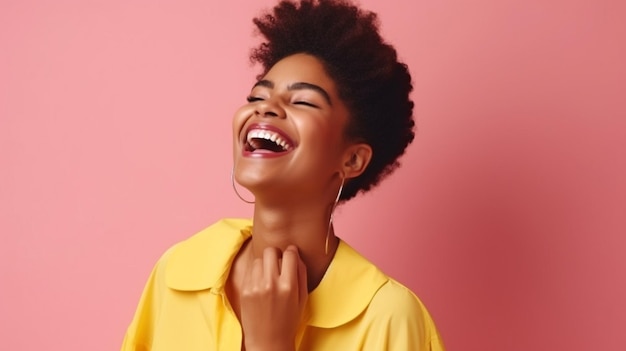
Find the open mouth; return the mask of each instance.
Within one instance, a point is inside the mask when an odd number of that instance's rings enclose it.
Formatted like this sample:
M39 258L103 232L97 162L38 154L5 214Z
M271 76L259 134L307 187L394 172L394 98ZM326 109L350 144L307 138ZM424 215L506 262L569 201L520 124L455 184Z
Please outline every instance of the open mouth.
M287 152L294 148L294 144L289 137L288 137L281 131L268 126L260 126L256 125L248 129L244 144L244 152L255 154L278 154Z

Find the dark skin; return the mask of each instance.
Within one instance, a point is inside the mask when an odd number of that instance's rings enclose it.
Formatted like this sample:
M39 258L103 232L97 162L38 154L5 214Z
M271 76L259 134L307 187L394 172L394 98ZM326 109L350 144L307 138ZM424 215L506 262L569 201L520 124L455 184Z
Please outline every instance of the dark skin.
M254 223L253 235L236 256L227 283L227 295L234 312L241 323L244 336L242 348L248 351L267 350L277 351L294 350L297 331L303 324L303 314L308 293L320 283L333 257L339 242L331 227L329 233L329 220L342 180L346 181L361 174L371 158L371 148L366 144L353 142L346 139L343 132L349 118L349 111L339 97L334 81L329 77L320 61L310 55L296 54L279 61L251 91L249 102L238 110L233 121L234 143L235 180L255 194ZM255 128L269 133L286 147L278 152L260 152L246 144L249 132ZM327 234L329 234L328 253L324 252Z

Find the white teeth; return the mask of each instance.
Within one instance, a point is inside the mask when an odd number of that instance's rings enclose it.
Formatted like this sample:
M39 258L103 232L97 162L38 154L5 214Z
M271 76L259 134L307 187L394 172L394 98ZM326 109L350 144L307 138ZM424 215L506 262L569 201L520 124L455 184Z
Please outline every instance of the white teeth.
M247 135L247 141L249 142L250 140L255 138L260 139L264 139L269 140L275 143L280 146L285 150L288 150L292 147L284 140L278 134L271 131L263 130L250 130Z

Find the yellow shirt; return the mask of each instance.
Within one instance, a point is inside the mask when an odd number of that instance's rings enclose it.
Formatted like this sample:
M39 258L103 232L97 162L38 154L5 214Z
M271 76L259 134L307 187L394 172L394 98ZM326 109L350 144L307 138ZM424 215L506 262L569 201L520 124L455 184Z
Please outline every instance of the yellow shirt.
M220 221L168 250L157 263L144 290L135 315L123 342L122 351L141 350L166 351L237 351L242 349L242 329L227 300L224 288L232 262L242 245L251 235L251 220L230 219ZM341 240L337 251L320 284L309 294L305 315L306 324L297 335L296 346L297 351L350 351L354 350L373 351L389 350L394 351L444 351L443 346L433 321L420 300L408 289L384 274Z

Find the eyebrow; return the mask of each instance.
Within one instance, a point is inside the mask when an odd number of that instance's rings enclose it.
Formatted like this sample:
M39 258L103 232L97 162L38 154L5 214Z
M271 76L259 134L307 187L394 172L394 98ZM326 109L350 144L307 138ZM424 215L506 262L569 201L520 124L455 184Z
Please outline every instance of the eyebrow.
M295 82L297 83L290 84L287 88L288 91L301 90L312 90L318 93L325 99L328 104L332 106L332 102L330 96L326 90L319 86L314 84L303 82ZM271 81L263 79L258 81L254 84L253 88L258 86L265 87L271 89L275 88L275 84Z

